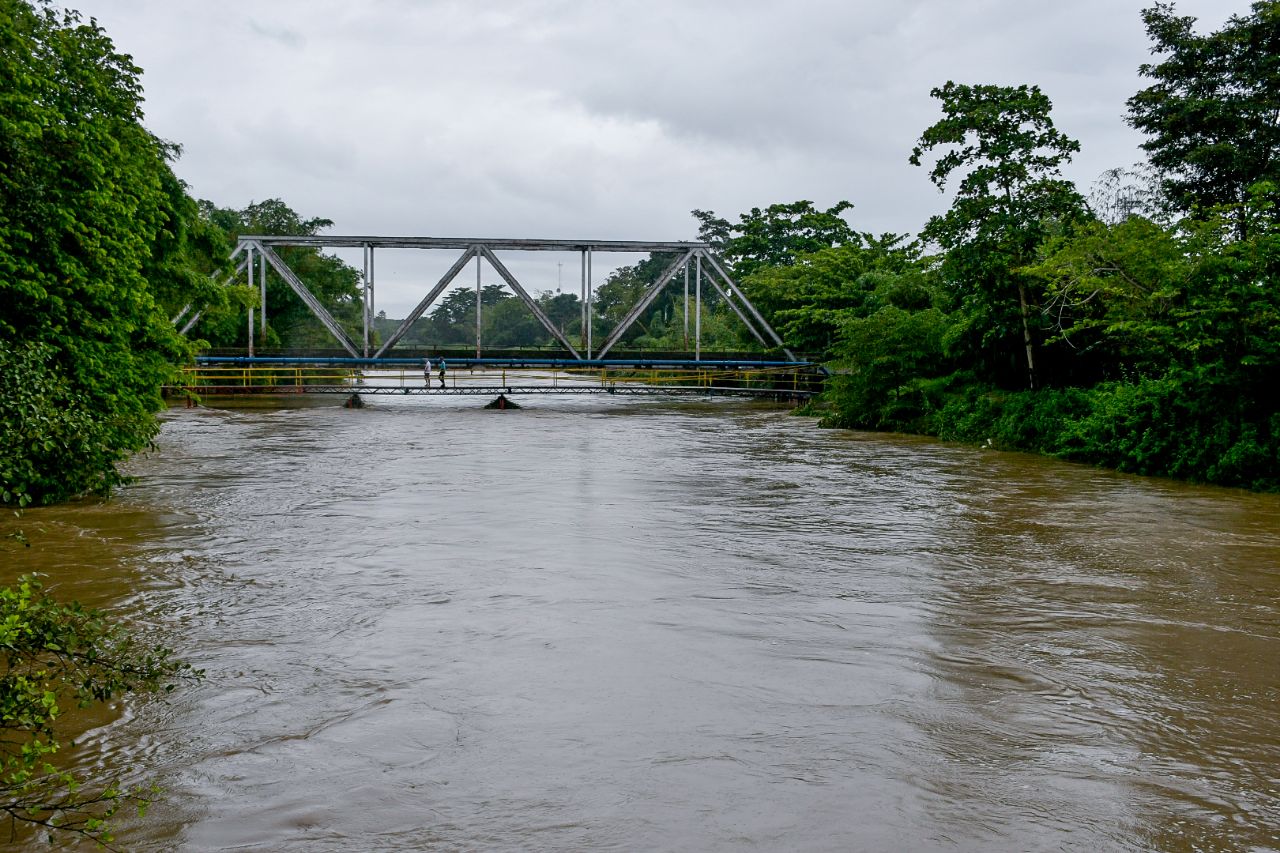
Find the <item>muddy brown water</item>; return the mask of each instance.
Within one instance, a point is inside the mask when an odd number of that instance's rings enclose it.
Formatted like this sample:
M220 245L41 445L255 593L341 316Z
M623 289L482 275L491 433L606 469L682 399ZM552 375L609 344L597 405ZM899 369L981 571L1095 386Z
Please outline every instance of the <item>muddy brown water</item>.
M1280 850L1280 497L1130 477L1047 460L905 437L823 430L770 404L533 397L522 411L483 411L475 398L381 398L362 411L321 404L171 410L155 452L130 464L139 480L112 499L33 511L22 521L34 547L1 552L4 578L42 570L59 595L117 610L209 673L164 704L135 705L87 734L83 759L162 786L165 798L142 820L125 819L118 837L126 850L1172 850Z

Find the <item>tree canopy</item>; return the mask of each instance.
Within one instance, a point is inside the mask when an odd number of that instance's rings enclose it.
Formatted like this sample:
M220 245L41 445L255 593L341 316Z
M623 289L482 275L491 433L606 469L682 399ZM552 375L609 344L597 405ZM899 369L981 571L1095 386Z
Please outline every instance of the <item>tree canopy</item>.
M1180 213L1207 216L1215 206L1245 204L1259 182L1269 182L1266 192L1274 198L1280 181L1280 164L1275 157L1280 139L1280 0L1257 0L1246 15L1233 15L1220 30L1202 35L1195 31L1196 18L1177 15L1173 3L1159 2L1141 14L1158 61L1141 65L1140 73L1154 82L1128 100L1128 122L1148 136L1142 146L1162 178L1166 196ZM1247 235L1247 222L1239 215L1232 218L1241 236Z

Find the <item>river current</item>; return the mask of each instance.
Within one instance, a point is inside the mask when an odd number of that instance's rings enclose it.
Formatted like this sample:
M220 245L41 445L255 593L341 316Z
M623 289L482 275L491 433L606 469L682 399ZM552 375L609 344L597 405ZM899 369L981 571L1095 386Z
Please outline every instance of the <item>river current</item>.
M1280 497L1138 478L1037 458L909 437L826 430L767 403L545 397L522 399L523 411L482 410L475 398L388 397L354 411L333 403L171 409L153 452L130 463L137 481L108 500L31 511L21 522L34 547L5 546L3 579L41 570L57 595L116 610L208 673L164 702L135 705L89 732L81 745L113 771L160 784L165 793L144 819L125 818L118 834L123 850L1215 851L1280 849Z

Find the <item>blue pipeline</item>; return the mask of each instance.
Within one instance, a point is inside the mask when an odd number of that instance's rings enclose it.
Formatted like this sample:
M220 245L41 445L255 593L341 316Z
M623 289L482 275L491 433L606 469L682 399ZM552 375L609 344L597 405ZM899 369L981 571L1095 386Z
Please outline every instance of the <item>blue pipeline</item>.
M733 369L822 368L816 363L803 361L700 360L642 359L589 359L555 358L532 359L516 358L450 358L443 360L451 368L483 367L578 368L612 368ZM403 367L424 367L424 358L345 358L196 356L196 365L268 366L274 365L301 366ZM438 369L442 360L437 357L431 359L433 369Z

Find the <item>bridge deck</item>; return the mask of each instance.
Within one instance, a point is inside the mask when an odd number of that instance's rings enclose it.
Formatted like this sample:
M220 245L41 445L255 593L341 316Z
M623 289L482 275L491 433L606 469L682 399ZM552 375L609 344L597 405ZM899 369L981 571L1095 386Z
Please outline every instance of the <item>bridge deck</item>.
M433 360L430 376L426 375L422 359L383 359L221 356L200 358L196 366L185 371L185 381L169 391L207 396L321 394L349 394L454 396L572 394L667 395L730 396L788 398L809 397L821 390L823 373L818 366L805 362L750 361L738 360L692 361L665 359L586 360L554 358L457 358L448 360L444 383L438 372L441 361Z
M544 395L573 395L604 394L628 396L719 396L765 398L808 398L816 392L807 389L738 388L718 386L617 384L612 386L592 385L524 385L470 385L441 388L416 386L340 385L249 385L169 386L170 391L188 392L201 396L284 396L306 394L445 396Z
M761 359L706 359L632 356L613 359L576 359L568 357L548 357L540 354L536 356L480 357L448 356L444 358L430 355L429 359L436 368L443 359L450 369L494 368L571 369L577 368L695 370L741 370L802 369L822 371L822 367L815 362ZM421 368L426 359L422 357L376 357L363 358L320 356L245 356L206 355L196 357L196 364L210 366L277 366L302 367L311 366L365 368Z

